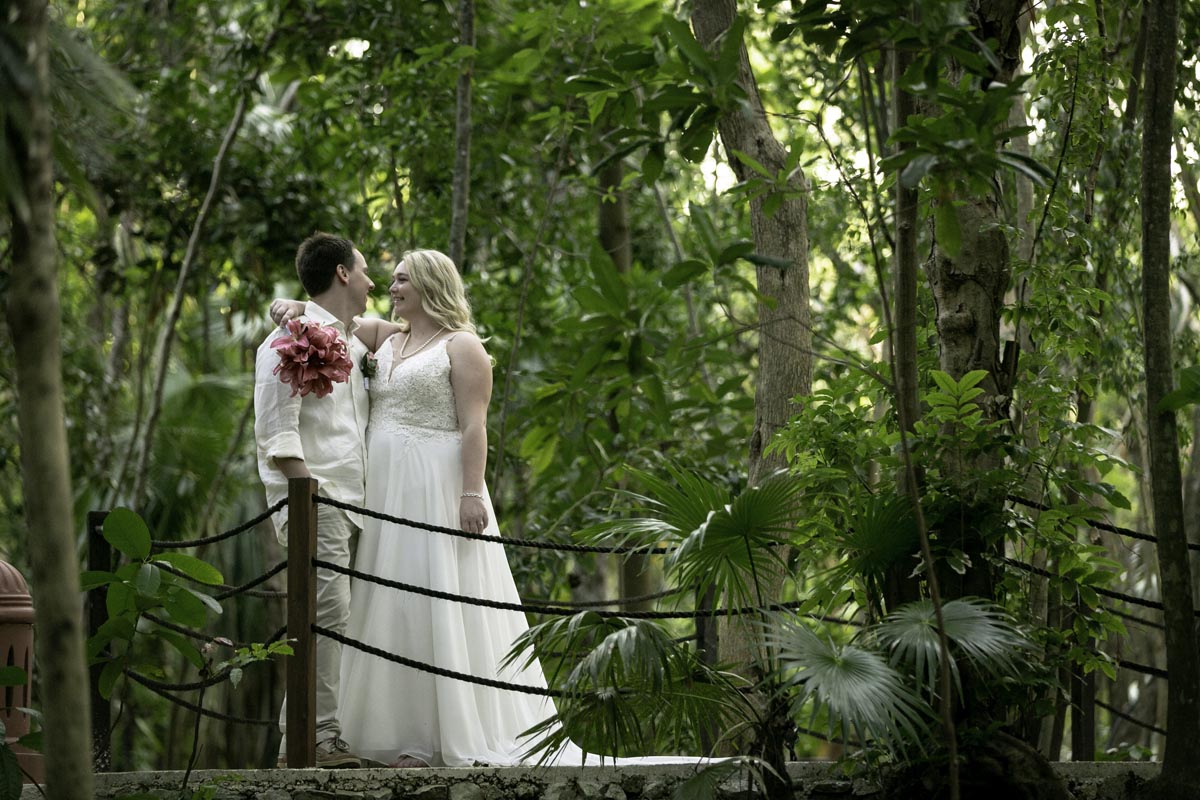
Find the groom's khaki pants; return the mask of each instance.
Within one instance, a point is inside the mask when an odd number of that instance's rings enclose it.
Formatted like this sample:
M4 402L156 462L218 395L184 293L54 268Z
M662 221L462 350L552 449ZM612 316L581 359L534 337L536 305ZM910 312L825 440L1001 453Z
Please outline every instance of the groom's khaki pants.
M316 635L316 743L341 735L338 710L341 658L341 643ZM317 508L317 533L316 558L349 567L360 530L342 510L320 503ZM316 578L316 624L344 635L349 616L350 602L350 580L348 576L318 568ZM280 713L279 727L284 736L280 746L280 756L286 754L286 695Z

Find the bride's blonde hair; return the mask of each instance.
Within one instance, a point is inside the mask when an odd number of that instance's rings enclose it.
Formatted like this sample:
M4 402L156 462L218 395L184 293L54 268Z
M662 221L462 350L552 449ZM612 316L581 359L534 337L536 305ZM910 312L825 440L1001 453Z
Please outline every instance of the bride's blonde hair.
M419 249L405 252L397 263L406 266L409 279L421 295L422 309L437 323L449 330L476 333L476 328L473 322L470 304L466 296L463 281L453 261L447 255L435 250ZM407 330L409 326L407 321L402 321L402 327Z

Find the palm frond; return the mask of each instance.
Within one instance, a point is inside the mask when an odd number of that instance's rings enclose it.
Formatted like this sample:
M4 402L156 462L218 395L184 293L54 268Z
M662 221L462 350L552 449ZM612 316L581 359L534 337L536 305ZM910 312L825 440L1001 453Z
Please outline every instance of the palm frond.
M1022 655L1033 646L1003 610L988 601L978 598L960 598L944 603L942 611L947 636L951 645L950 669L957 688L961 686L956 656L962 656L983 672L995 675L1013 674L1020 668ZM935 690L939 660L939 646L934 609L930 600L920 600L901 607L890 615L872 633L889 654L892 666L902 665L914 671L918 684L932 695Z
M756 576L771 568L787 568L780 545L787 542L795 528L795 498L800 485L781 473L747 490L725 507L712 511L704 522L684 538L677 549L666 557L663 570L680 585L696 586L701 593L714 586L734 606L760 605L770 599L758 597L754 585Z
M668 461L663 465L669 480L651 472L630 468L629 473L644 489L644 493L626 492L622 493L634 501L633 513L643 516L604 522L582 530L576 535L588 541L616 543L622 546L649 546L665 541L674 544L703 524L713 510L724 507L729 501L729 493L727 489L686 470L673 462Z
M879 654L852 644L841 645L820 638L794 615L775 614L764 638L778 656L780 676L786 685L797 690L793 703L793 713L799 716L811 700L810 728L820 710L827 712L828 734L854 732L863 743L873 738L894 749L903 750L909 745L920 747L932 713L928 705L906 685L904 677Z

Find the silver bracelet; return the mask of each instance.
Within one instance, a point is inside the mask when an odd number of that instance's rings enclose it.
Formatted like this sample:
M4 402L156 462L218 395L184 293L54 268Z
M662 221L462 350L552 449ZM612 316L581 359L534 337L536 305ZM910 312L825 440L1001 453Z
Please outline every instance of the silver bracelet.
M480 499L484 499L484 495L480 493L474 492L462 492L460 496L462 498L466 498L471 497Z

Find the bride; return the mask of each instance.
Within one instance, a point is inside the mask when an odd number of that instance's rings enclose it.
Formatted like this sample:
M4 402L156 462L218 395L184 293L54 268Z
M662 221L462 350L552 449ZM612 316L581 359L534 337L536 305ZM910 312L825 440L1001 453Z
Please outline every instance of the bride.
M389 292L400 324L361 318L355 334L377 355L376 374L368 381L371 406L367 440L366 506L373 511L473 533L499 534L484 477L487 453L486 415L492 389L492 363L476 333L461 277L450 258L432 249L406 252L393 272ZM486 687L407 668L345 646L341 674L340 714L343 737L356 754L395 766L460 766L520 763L532 743L519 735L552 715L555 709L547 697ZM509 648L528 627L523 614L428 598L354 579L347 636L393 653L453 671L542 689L547 685L538 661L501 667ZM520 602L503 547L367 518L359 538L355 567L383 578L451 593L512 603ZM295 306L279 300L271 309L277 323ZM559 753L563 763L579 763L580 754Z

